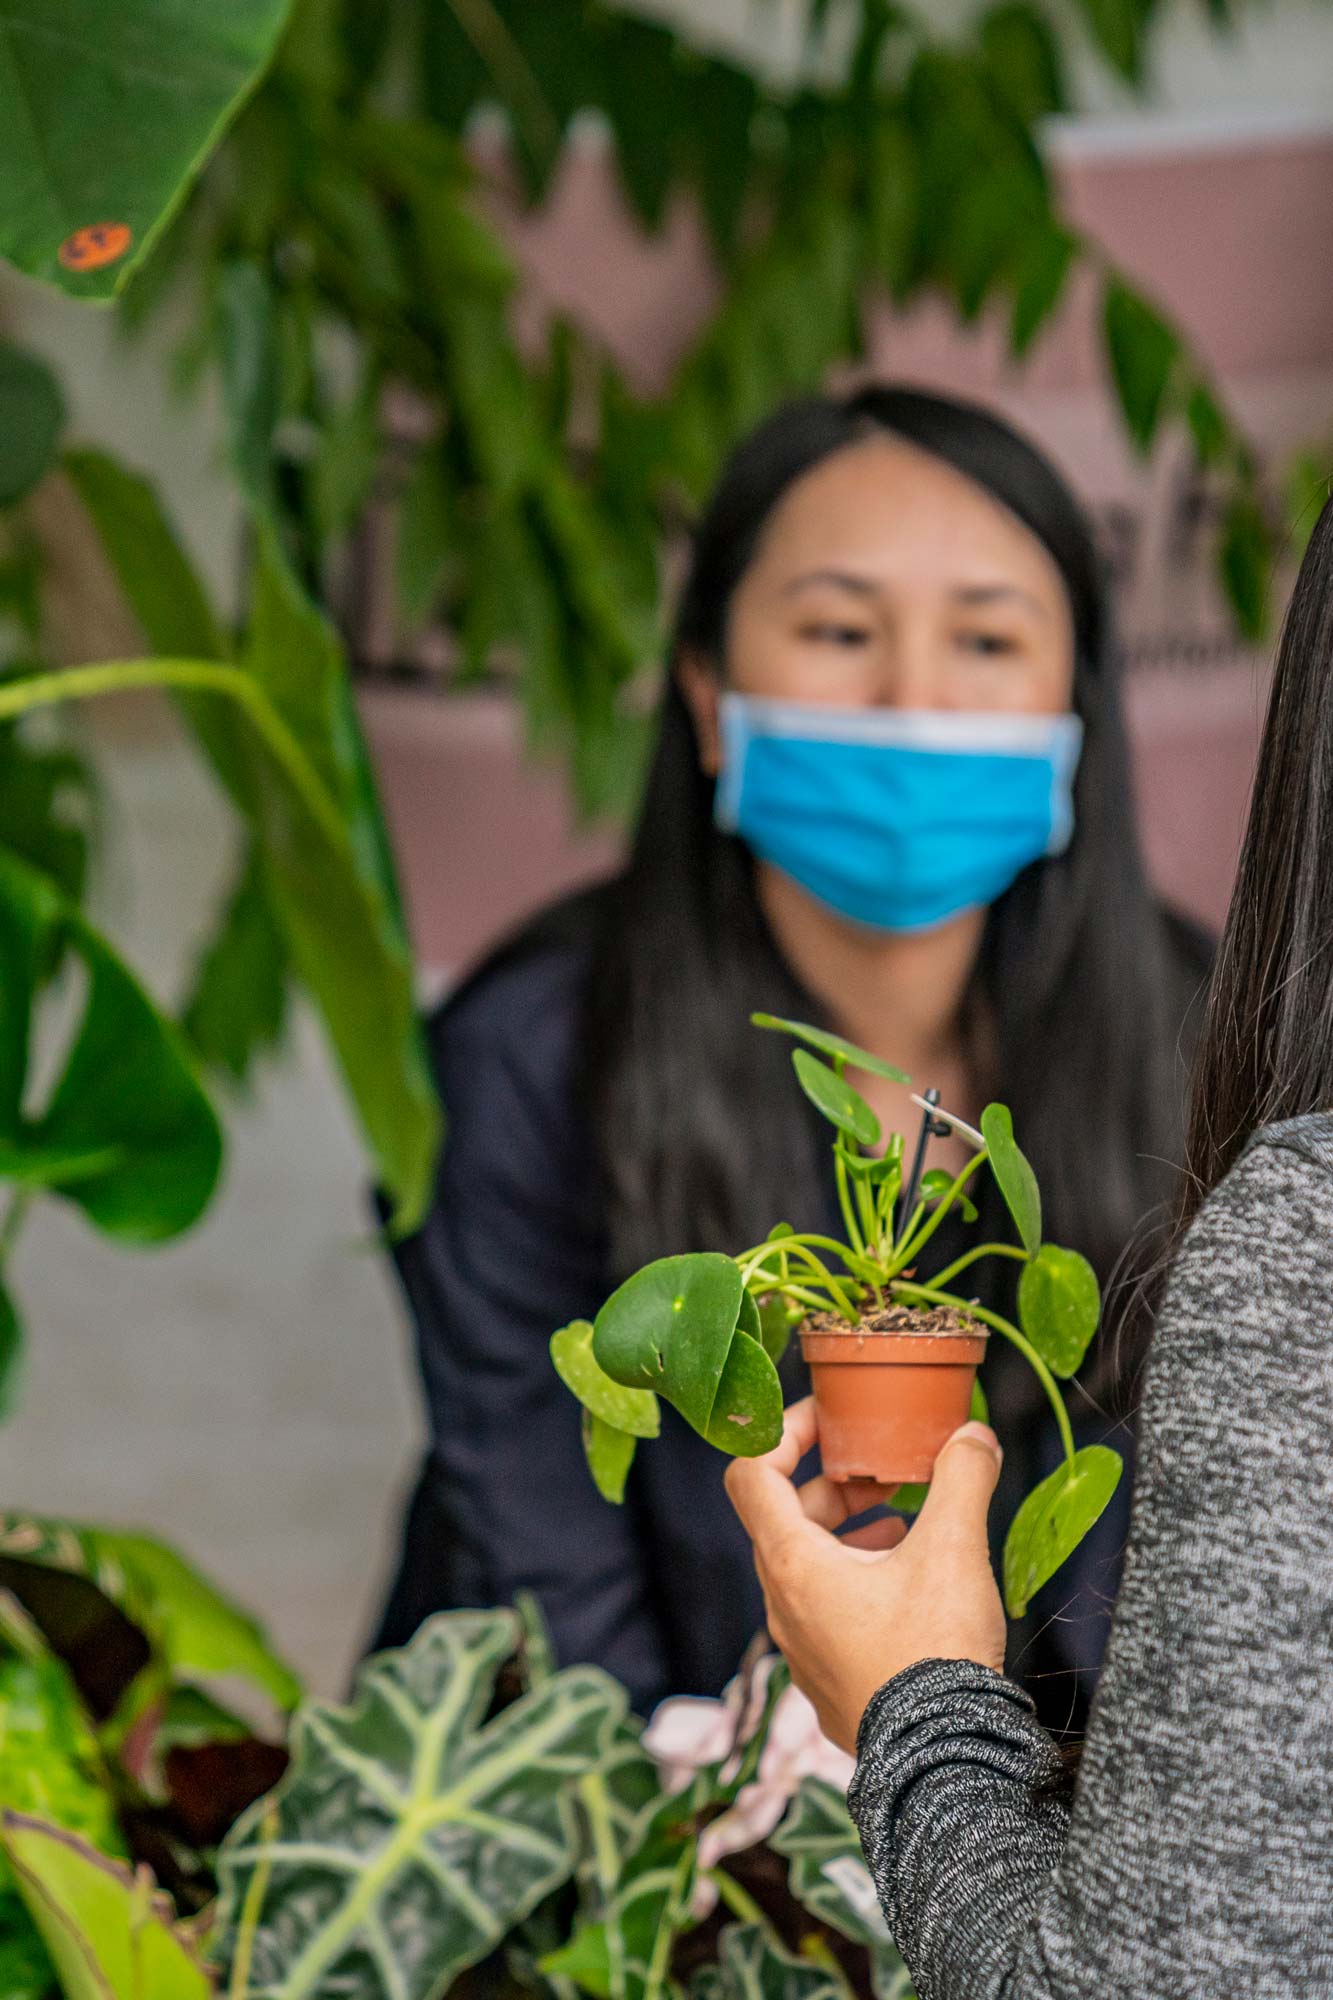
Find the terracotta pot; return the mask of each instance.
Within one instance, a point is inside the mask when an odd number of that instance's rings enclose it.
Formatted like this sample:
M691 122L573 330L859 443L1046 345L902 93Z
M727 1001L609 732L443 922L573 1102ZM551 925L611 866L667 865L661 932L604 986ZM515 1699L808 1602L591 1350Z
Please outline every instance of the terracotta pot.
M842 1330L801 1328L802 1353L810 1369L817 1409L821 1457L825 1474L837 1482L863 1476L885 1484L928 1482L938 1453L951 1434L968 1419L976 1369L985 1352L987 1333L977 1326L931 1330L929 1313L918 1314L919 1329L877 1332L864 1327Z

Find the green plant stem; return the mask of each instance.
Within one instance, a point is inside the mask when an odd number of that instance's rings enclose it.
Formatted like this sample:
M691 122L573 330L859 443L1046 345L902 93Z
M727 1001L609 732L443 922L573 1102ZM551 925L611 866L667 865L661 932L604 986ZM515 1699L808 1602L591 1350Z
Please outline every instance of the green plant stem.
M248 1884L238 1925L228 1986L228 2000L247 2000L255 1938L272 1867L272 1845L278 1829L279 1811L275 1801L270 1800L263 1812L260 1855Z
M924 1227L918 1229L919 1209L904 1233L906 1241L900 1243L895 1253L891 1275L905 1268L914 1260L942 1223L949 1210L972 1176L989 1158L989 1153L983 1150L976 1153L959 1172Z
M691 1842L683 1851L675 1867L665 1909L654 1942L645 1978L646 1995L654 1996L662 1990L670 1962L671 1952L684 1908L684 1899L697 1852L697 1842Z
M720 1868L705 1870L706 1877L713 1882L723 1903L741 1921L747 1923L762 1923L766 1921L759 1906L744 1888L730 1875Z
M850 1242L858 1254L865 1255L866 1246L857 1223L849 1190L845 1154L840 1140L835 1149L835 1169L838 1197L841 1211Z
M874 1199L871 1190L864 1177L856 1175L854 1185L855 1202L859 1211L864 1243L868 1254L873 1256L876 1250L879 1231Z
M955 1262L933 1276L931 1283L937 1287L942 1287L951 1281L963 1270L985 1256L995 1255L1026 1263L1029 1259L1028 1254L1021 1246L989 1243L974 1248L958 1258Z
M773 1289L783 1289L788 1283L786 1260L792 1252L801 1257L818 1282L828 1286L850 1314L850 1302L840 1280L835 1277L808 1245L814 1244L829 1248L842 1257L851 1276L860 1282L875 1285L879 1274L871 1261L854 1258L844 1246L829 1238L793 1235L765 1244L737 1260L741 1267L743 1285L748 1287L756 1276L760 1275L770 1253L779 1253L783 1269L772 1279Z
M138 661L101 663L57 670L20 678L0 686L0 722L45 706L96 697L137 687L162 687L184 691L222 694L242 708L325 837L339 847L346 845L347 833L340 809L317 778L297 739L253 675L241 667L217 662L171 659L151 659Z
M1063 1397L1047 1365L1037 1351L1020 1331L1000 1315L935 1288L896 1280L891 1288L896 1296L901 1294L930 1303L952 1307L965 1316L976 1319L999 1331L1022 1352L1043 1385L1055 1415L1067 1461L1072 1462L1075 1452L1072 1430Z

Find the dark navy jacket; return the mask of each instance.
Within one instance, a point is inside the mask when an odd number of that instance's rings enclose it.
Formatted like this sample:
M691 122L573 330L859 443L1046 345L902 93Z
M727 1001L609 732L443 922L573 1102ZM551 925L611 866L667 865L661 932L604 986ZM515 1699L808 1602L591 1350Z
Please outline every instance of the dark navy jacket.
M519 1589L536 1593L562 1662L596 1661L625 1684L640 1714L667 1693L718 1693L764 1616L747 1540L724 1495L724 1459L664 1405L662 1437L639 1448L623 1509L601 1499L583 1462L579 1408L550 1365L551 1332L574 1318L592 1318L620 1275L609 1272L598 1167L578 1093L580 995L589 960L596 899L584 900L485 964L431 1019L428 1035L448 1125L434 1202L422 1231L393 1250L415 1326L432 1443L407 1520L403 1556L376 1643L401 1644L434 1609L510 1603ZM1016 1634L1010 1662L1030 1682L1053 1726L1080 1719L1104 1641L1127 1518L1127 1480L1120 1498ZM1035 1415L1027 1366L997 1337L983 1372L1006 1455L1002 1486L991 1517L998 1541L1024 1492L1059 1460L1054 1422ZM798 1354L784 1364L789 1397L805 1392ZM1080 1443L1107 1435L1103 1426L1088 1429ZM837 1227L832 1185L826 1226ZM940 1231L939 1264L952 1254Z

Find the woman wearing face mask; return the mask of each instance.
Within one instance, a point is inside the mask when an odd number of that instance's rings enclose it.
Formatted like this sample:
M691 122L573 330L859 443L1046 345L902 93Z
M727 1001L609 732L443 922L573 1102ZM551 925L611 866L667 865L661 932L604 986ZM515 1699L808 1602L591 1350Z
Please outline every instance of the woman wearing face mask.
M745 1538L727 1505L718 1455L668 1410L661 1442L638 1457L623 1510L601 1501L582 1462L578 1411L548 1361L550 1332L595 1311L621 1278L651 1257L758 1241L777 1217L837 1219L826 1145L778 1039L749 1027L756 1008L823 1022L900 1066L967 1118L1001 1087L1049 1197L1050 1229L1111 1277L1143 1217L1167 1196L1180 1146L1181 1036L1206 968L1202 943L1154 904L1140 862L1099 572L1085 520L1058 476L1034 450L983 410L906 390L882 388L781 410L737 450L701 523L682 599L659 740L626 873L544 916L455 993L432 1026L448 1127L436 1203L423 1231L394 1252L415 1320L433 1436L380 1642L400 1642L431 1609L538 1595L562 1659L596 1660L623 1679L641 1711L666 1692L717 1692L763 1617ZM1101 1645L1126 1513L1119 1512L1040 1600L1013 1654L1052 1722L1076 1721ZM984 1377L1009 1458L996 1532L1060 1449L1025 1368L997 1350ZM872 1078L864 1085L887 1129L916 1130L907 1092ZM1109 1378L1071 1406L1082 1443L1107 1435Z
M1293 597L1270 701L1249 823L1197 1061L1179 1242L1152 1344L1143 1408L1140 1469L1123 1587L1072 1803L1061 1783L1061 1756L1004 1669L1005 1626L985 1540L999 1449L985 1426L971 1424L945 1446L917 1526L882 1520L835 1540L846 1505L823 1478L795 1489L790 1478L815 1435L813 1403L792 1409L779 1451L732 1467L727 1482L754 1538L774 1635L833 1739L860 1752L850 1800L883 1907L922 2000L1077 2000L1110 1995L1170 2000L1326 2000L1333 1987L1333 1485L1328 1438L1333 1310L1333 504L1314 532Z

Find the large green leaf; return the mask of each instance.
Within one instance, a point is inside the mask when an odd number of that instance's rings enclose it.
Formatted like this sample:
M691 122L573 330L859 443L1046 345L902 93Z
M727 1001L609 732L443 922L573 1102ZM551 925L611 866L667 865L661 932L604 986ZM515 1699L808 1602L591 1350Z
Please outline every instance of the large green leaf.
M214 1190L221 1162L221 1134L179 1036L115 954L50 880L0 850L0 1080L0 1138L11 1151L11 1165L20 1169L25 1153L38 1169L22 1179L47 1182L105 1231L131 1241L152 1242L175 1235L198 1219ZM87 990L80 1019L40 1111L29 1111L25 1101L33 1004L42 976L66 946L87 973ZM82 1160L81 1170L71 1173L70 1160Z
M550 1345L553 1363L563 1382L589 1411L612 1427L637 1437L652 1438L659 1434L660 1416L656 1399L651 1391L627 1387L601 1369L593 1352L593 1323L580 1319L553 1334Z
M273 1653L258 1623L208 1583L170 1546L148 1536L12 1512L0 1514L0 1557L86 1579L147 1637L156 1661L172 1682L188 1682L197 1677L233 1677L245 1680L286 1709L300 1699L300 1684L289 1668Z
M758 1027L787 1034L835 1058L841 1057L849 1066L905 1086L910 1084L911 1078L899 1068L871 1054L837 1034L816 1027L760 1012L751 1014L751 1023Z
M0 10L0 129L5 132L6 168L0 200L0 254L26 272L55 282L79 296L105 297L117 290L150 246L269 57L287 12L286 0L120 0L110 9L98 0L4 0Z
M168 1898L154 1892L150 1878L110 1859L76 1835L26 1814L6 1810L0 1817L0 1839L29 1912L57 1969L63 2000L213 2000L214 1985L197 1952L194 1935L175 1919Z
M441 1116L420 1033L412 965L386 836L342 655L331 628L291 575L269 520L256 524L257 555L253 614L243 664L299 761L279 759L236 702L191 692L179 704L231 799L248 822L255 845L255 866L293 967L318 1006L401 1230L414 1228L430 1199ZM150 646L165 655L213 658L223 645L205 598L148 482L85 453L67 463Z
M722 1450L738 1456L756 1456L776 1447L782 1431L782 1393L777 1373L762 1344L757 1307L743 1288L736 1262L718 1253L700 1253L657 1260L626 1281L603 1306L595 1321L593 1354L600 1368L614 1380L634 1389L651 1389L674 1405L693 1427Z
M513 1614L458 1612L431 1618L407 1649L378 1656L361 1668L351 1708L313 1703L299 1711L291 1733L292 1766L272 1798L273 1834L264 1836L265 1807L254 1807L229 1835L219 1853L222 1934L232 1937L248 1892L261 1869L249 1988L254 2000L299 2000L336 1991L351 2000L427 2000L487 1953L575 1869L576 1844L569 1798L574 1782L603 1761L624 1708L623 1693L599 1670L580 1666L555 1675L486 1722L499 1669L519 1641Z
M5 442L0 458L0 507L8 507L24 497L46 474L55 462L65 411L63 395L53 373L40 358L0 338L0 437Z
M1116 1490L1123 1468L1119 1455L1107 1446L1087 1446L1040 1483L1026 1498L1011 1524L1004 1547L1003 1570L1005 1605L1011 1617L1021 1617L1034 1594L1061 1566L1100 1516Z
M182 1029L202 1063L243 1085L258 1057L280 1045L288 1016L287 958L283 938L265 889L262 858L253 840L249 843L214 933L199 956L181 1018Z
M873 1880L863 1858L859 1838L848 1813L844 1796L825 1781L807 1777L801 1781L792 1806L768 1844L789 1860L789 1886L793 1897L805 1910L870 1953L872 1985L878 2000L913 2000L909 1975L888 1931Z
M1067 1378L1076 1374L1096 1330L1100 1313L1100 1295L1097 1277L1090 1264L1078 1253L1046 1243L1023 1269L1018 1290L1021 1328L1055 1374Z
M987 1146L993 1175L1017 1228L1024 1248L1033 1256L1040 1249L1042 1224L1040 1191L1032 1168L1014 1139L1011 1113L1006 1106L993 1102L981 1114L980 1127Z
M718 1969L720 1977L714 1991L724 2000L846 2000L847 1982L837 1967L790 1953L766 1923L728 1925L719 1942Z

